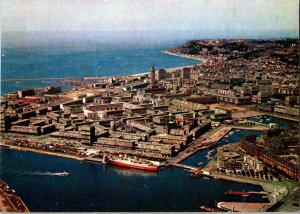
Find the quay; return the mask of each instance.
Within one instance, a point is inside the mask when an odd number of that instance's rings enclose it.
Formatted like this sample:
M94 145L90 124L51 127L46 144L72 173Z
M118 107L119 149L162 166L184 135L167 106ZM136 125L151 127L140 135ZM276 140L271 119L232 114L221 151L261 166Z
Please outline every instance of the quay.
M257 125L251 126L237 126L233 125L229 126L233 129L249 130L259 131L268 130L269 128L269 126L265 124L259 123L255 124Z
M297 118L285 115L281 115L276 113L272 113L269 112L265 114L267 115L278 118L282 119L287 120L293 121L299 123L299 119Z
M255 117L264 115L266 114L261 112L250 110L244 110L246 111L241 111L233 112L232 114L232 118L240 119L247 118Z
M171 164L168 165L171 166L177 167L182 169L191 170L198 170L198 168L191 166L183 164L175 163Z
M267 195L267 192L261 191L260 192L254 191L236 191L231 190L227 191L223 194L228 195L240 196L249 195Z
M204 134L189 146L189 148L181 152L175 157L169 160L168 161L169 164L174 164L179 163L184 160L196 153L196 152L210 148L217 145L219 140L225 136L232 128L233 127L226 127L222 126L208 132Z
M97 163L101 164L105 164L105 161L104 163L103 159L98 158L94 157L89 157L82 159L87 162Z
M245 212L263 212L267 211L270 207L270 204L268 203L257 203L239 202L219 202L217 205L218 208L228 211Z
M264 204L266 206L260 207L258 205L254 205L257 207L248 206L238 208L242 211L252 211L253 208L255 212L256 211L263 211L268 209L274 205L288 195L288 193L292 191L294 185L288 186L286 186L286 182L277 182L265 180L262 180L249 177L244 177L235 175L231 175L221 174L217 172L216 173L216 168L214 165L216 160L211 160L208 164L203 170L208 172L207 176L211 177L215 179L227 180L240 183L245 183L254 185L258 185L262 187L264 191L258 192L251 192L254 194L266 195L268 199L271 202ZM225 202L224 202L228 210L232 210L232 206L227 206ZM236 212L239 209L235 209Z
M10 188L6 182L0 180L0 212L29 212L29 210L20 197L16 195L14 190L10 189Z
M41 154L52 156L60 157L63 158L67 158L71 159L78 160L82 161L83 159L84 158L72 155L60 153L55 152L51 152L39 149L30 148L17 146L12 145L6 146L8 145L0 145L0 146L5 147L11 149L22 151L31 152Z

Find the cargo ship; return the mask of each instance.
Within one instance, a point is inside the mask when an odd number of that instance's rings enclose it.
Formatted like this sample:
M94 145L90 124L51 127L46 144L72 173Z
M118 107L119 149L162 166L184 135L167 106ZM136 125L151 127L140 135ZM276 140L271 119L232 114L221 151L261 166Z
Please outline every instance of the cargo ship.
M110 164L124 167L128 168L132 168L137 169L149 171L158 171L159 162L155 161L148 160L146 159L142 159L133 157L118 155L120 156L109 156L105 158L106 163Z

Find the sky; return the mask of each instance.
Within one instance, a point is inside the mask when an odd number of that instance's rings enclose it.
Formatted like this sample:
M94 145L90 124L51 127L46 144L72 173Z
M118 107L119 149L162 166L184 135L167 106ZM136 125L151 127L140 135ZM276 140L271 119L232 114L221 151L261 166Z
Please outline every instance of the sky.
M190 32L191 34L216 36L221 34L234 37L235 36L247 37L247 35L266 34L275 36L281 33L299 37L299 0L1 0L1 15L2 31L51 31L55 32L60 31L108 31L112 32L121 31L137 32L141 31L154 32L160 32L164 31L173 32Z

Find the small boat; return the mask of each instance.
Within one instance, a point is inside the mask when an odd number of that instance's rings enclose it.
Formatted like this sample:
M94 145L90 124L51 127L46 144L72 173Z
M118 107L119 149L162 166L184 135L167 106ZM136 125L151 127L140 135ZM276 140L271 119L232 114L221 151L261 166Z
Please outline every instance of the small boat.
M209 160L213 158L213 157L210 156L210 154L208 154L204 157L208 160Z
M207 157L207 160L209 160L213 159L213 157L209 157L211 156Z
M64 171L64 172L57 173L58 176L69 176L71 174L69 173Z
M203 163L204 162L198 162L198 166L201 166Z
M207 152L209 153L210 154L216 150L213 149Z

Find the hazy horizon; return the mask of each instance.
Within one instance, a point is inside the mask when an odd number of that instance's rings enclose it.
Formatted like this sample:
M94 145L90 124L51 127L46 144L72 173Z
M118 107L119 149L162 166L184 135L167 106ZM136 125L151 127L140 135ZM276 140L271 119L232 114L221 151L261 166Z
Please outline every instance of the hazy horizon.
M269 32L254 32L246 34L235 34L228 35L221 32L200 32L170 31L161 31L88 31L48 31L40 32L32 31L34 32L24 31L6 31L1 33L1 46L5 48L8 47L26 47L43 45L58 44L106 44L110 45L114 44L117 45L121 43L124 44L157 44L178 45L190 40L205 39L273 39L296 38L300 37L292 31L288 32L287 31Z
M145 0L141 1L137 0L37 0L24 1L20 0L2 0L1 5L2 40L2 46L18 46L44 44L56 42L71 41L82 42L86 41L95 42L107 42L150 43L181 42L196 39L259 39L299 37L299 0L233 0L229 1L219 0Z

